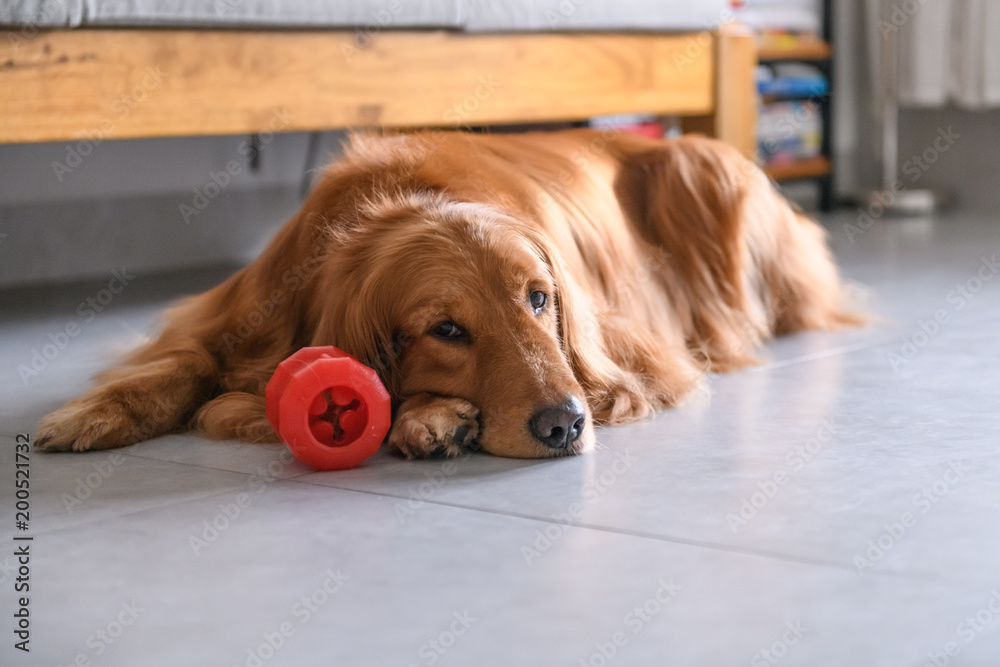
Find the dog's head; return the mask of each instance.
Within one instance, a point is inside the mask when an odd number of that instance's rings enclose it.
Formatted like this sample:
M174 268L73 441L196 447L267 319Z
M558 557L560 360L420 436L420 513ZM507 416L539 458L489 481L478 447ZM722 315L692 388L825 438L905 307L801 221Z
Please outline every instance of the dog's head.
M358 224L340 227L333 242L336 248L329 261L326 282L331 295L325 297L316 343L333 343L378 370L395 398L402 399L422 393L466 399L479 408L481 420L480 445L491 454L523 458L549 457L580 453L594 446L593 426L585 394L576 378L565 348L563 310L567 305L545 239L517 221L483 205L452 202L430 195L368 206Z

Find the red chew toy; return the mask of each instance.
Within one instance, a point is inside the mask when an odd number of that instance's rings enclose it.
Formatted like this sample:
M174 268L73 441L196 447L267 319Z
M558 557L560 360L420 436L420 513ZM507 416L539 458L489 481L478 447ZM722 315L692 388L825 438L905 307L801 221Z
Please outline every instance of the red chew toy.
M374 370L333 346L303 348L279 364L265 391L267 418L278 435L287 445L296 458L320 470L340 470L352 468L371 456L377 451L390 427L391 417L390 397Z

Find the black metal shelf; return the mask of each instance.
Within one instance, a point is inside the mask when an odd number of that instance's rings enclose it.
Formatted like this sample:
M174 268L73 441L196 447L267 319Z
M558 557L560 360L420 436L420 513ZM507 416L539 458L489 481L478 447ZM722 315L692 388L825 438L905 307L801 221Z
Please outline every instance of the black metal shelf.
M828 81L828 92L823 96L793 95L760 95L762 104L789 101L809 101L819 104L822 126L820 157L789 163L764 166L765 171L777 181L816 180L820 189L820 208L824 211L832 210L834 203L833 183L834 165L832 150L832 101L834 90L834 81L832 0L822 0L822 39L798 44L788 48L766 46L758 50L758 60L763 63L798 62L807 62L819 68Z

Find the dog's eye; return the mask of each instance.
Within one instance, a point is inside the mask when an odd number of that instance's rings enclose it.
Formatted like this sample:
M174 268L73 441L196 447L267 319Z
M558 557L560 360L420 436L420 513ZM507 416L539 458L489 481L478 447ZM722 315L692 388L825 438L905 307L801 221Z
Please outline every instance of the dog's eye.
M533 311L537 314L546 306L548 299L548 295L541 291L535 290L529 296L529 301Z
M457 325L453 322L449 321L443 321L434 326L429 332L436 337L453 341L465 339L465 332Z

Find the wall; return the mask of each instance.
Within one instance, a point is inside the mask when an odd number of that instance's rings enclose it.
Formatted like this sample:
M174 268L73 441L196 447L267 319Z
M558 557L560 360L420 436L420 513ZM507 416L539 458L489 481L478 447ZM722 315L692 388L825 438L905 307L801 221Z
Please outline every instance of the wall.
M900 162L904 169L908 162L920 171L919 186L936 190L954 197L955 204L964 208L995 213L1000 210L1000 111L984 111L972 112L949 107L941 109L909 109L901 114ZM943 146L947 143L936 138L950 136L953 141L945 151L937 151L934 145ZM916 171L911 167L909 174L916 175ZM910 178L904 173L904 183Z
M262 147L259 173L250 173L242 136L110 141L93 146L63 143L0 146L0 287L102 276L121 266L147 273L204 265L248 261L299 206L301 186L306 174L336 155L341 133L323 133L318 136L316 158L307 164L308 133L276 135ZM838 193L852 198L879 187L877 128L869 73L868 20L862 0L839 0L834 4L836 20L835 148ZM917 185L953 191L962 206L995 211L1000 207L1000 112L972 113L950 109L904 111L901 118L901 163L927 149L939 128L952 127L961 137L922 174ZM186 222L178 207L195 203L196 191L212 190L211 172L222 173L232 161L240 171L199 213Z
M340 133L316 134L315 157L307 166L309 133L262 135L258 171L250 171L247 136L162 139L10 145L0 146L0 286L98 277L124 265L132 272L150 273L188 267L248 261L300 206L303 183L338 152Z

